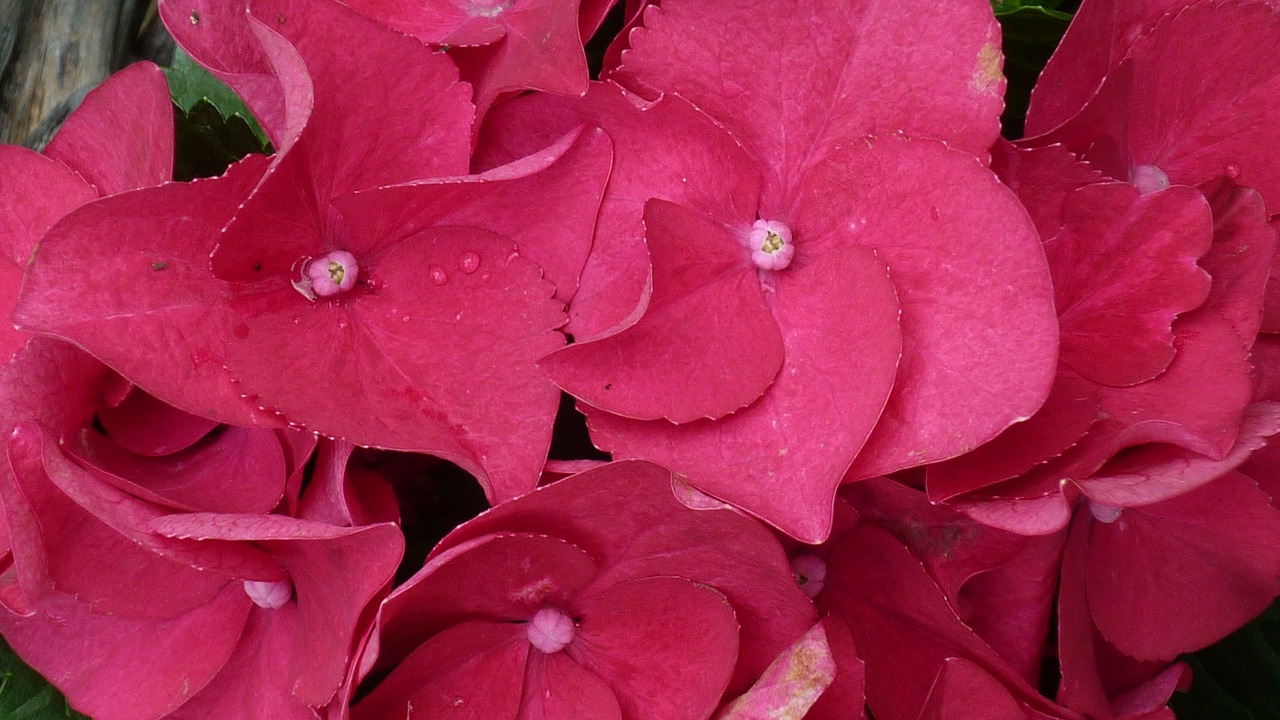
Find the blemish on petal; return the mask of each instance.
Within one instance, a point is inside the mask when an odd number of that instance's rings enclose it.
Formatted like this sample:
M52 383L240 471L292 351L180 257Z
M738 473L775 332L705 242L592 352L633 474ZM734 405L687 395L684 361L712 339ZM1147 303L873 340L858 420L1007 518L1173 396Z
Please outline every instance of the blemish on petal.
M255 605L267 609L278 609L282 607L291 599L293 592L292 584L288 580L274 581L257 581L245 580L243 586L246 593Z
M988 42L978 52L973 80L974 87L982 91L990 91L997 90L1004 78L1001 70L1002 56L1000 49L996 44Z
M791 559L790 564L794 578L804 593L812 599L817 597L824 588L827 569L824 561L815 555L805 553L796 556Z
M789 266L795 254L792 232L787 225L781 222L759 219L753 225L746 239L747 246L750 251L752 260L758 268L766 270L782 270Z
M481 260L480 256L476 253L472 252L465 252L459 257L458 264L460 270L467 274L472 274L479 268Z
M1166 189L1170 186L1170 181L1166 173L1156 166L1149 164L1135 166L1130 172L1130 182L1144 195Z
M543 652L549 654L561 651L575 638L576 628L574 621L562 611L552 608L543 608L536 613L526 626L527 639L534 647Z
M199 14L196 10L192 10L189 16L189 20L192 26L196 26L199 24L200 20Z

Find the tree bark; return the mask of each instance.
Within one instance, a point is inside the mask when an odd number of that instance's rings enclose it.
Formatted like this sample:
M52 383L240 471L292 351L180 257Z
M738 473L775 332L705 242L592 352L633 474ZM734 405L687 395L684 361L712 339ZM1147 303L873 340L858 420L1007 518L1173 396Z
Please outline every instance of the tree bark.
M137 59L152 59L167 62L172 53L172 41L165 42L163 30L154 13L154 0L3 0L0 4L0 144L22 144L37 150L43 147L64 118L88 92L112 72Z

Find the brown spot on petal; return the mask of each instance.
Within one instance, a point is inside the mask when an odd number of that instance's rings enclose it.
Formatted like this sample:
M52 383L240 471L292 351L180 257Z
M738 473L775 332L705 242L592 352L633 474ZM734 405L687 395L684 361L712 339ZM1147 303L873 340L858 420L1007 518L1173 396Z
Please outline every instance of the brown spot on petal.
M978 52L975 72L972 80L975 88L982 91L994 91L998 89L999 85L1004 78L1001 69L1002 56L998 47L993 43L988 42Z

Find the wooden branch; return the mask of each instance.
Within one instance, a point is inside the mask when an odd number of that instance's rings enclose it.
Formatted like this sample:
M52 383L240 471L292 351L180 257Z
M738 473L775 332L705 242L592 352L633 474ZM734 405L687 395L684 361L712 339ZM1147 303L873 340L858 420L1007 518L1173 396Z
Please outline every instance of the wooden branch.
M149 12L150 0L3 0L0 4L0 143L23 144L36 149L42 148L68 113L79 103L85 93L128 62L142 57L171 54L171 46L156 37L159 24ZM148 28L142 28L143 21L149 19Z

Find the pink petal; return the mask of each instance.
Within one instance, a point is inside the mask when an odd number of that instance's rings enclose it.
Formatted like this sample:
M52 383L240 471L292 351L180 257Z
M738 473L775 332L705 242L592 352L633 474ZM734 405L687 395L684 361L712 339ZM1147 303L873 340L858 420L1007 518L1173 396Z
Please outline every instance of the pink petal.
M944 661L920 716L920 720L1020 720L1029 717L1006 688L979 665L962 657L952 657Z
M29 337L28 341L0 368L0 431L7 435L18 425L25 422L38 423L59 437L72 434L92 420L110 371L91 356L69 344L46 337ZM49 402L56 397L58 402Z
M1112 176L1123 180L1134 167L1154 164L1175 184L1196 185L1225 175L1260 192L1269 207L1280 201L1280 163L1256 149L1280 143L1280 112L1271 101L1280 83L1280 71L1266 45L1280 30L1280 14L1264 3L1234 3L1222 5L1202 1L1178 13L1166 16L1132 46L1125 60L1108 77L1097 94L1075 119L1034 142L1062 142Z
M797 720L803 718L819 697L835 678L837 667L822 626L816 625L774 661L752 688L725 707L715 716L717 720Z
M612 688L623 711L623 718L651 718L655 720L703 720L716 708L732 674L738 652L738 625L732 607L723 595L711 587L678 577L653 577L620 583L577 601L581 621L576 638L566 651L570 657L602 678Z
M531 651L525 671L525 688L519 716L520 720L571 720L575 718L590 718L594 720L622 720L623 716L616 694L601 677L580 665L564 653L545 654Z
M1028 419L1009 427L994 439L959 457L928 466L926 470L926 484L930 499L940 502L1019 476L1041 463L1058 456L1077 442L1099 418L1097 385L1067 372L1057 376L1044 405Z
M772 171L766 185L766 205L777 205L794 192L803 171L817 161L820 150L865 136L899 130L917 136L938 138L972 154L983 155L996 139L1004 86L998 26L987 4L968 0L940 7L921 3L863 0L853 3L806 2L792 5L780 14L777 7L762 0L732 3L667 2L644 14L644 27L629 34L630 45L615 76L627 84L680 95L706 111L746 145Z
M865 664L859 657L847 625L838 616L827 614L819 624L823 629L836 664L836 673L832 682L823 692L806 716L807 720L865 720Z
M173 714L165 716L165 720L203 720L210 717L225 720L256 720L267 717L277 720L314 720L315 712L292 693L292 682L288 674L280 671L296 661L295 650L290 641L296 629L297 613L288 610L266 611L259 608L252 608L236 648L217 676Z
M1209 275L1195 263L1209 249L1213 236L1210 208L1198 191L1180 186L1143 196L1128 183L1093 184L1070 193L1063 206L1064 229L1044 243L1053 278L1055 299L1061 326L1061 361L1089 380L1108 386L1126 386L1148 381L1165 370L1174 357L1172 322L1177 315L1198 307L1209 293Z
M160 184L172 178L174 148L173 109L163 73L154 64L144 62L134 64L114 74L86 95L79 107L69 115L45 149L45 155L66 164L77 172L103 196Z
M279 420L255 411L224 372L223 363L226 334L217 305L230 291L208 273L208 258L219 229L247 194L266 164L263 158L252 156L222 178L162 186L113 196L74 213L45 238L29 269L14 320L28 329L58 335L83 348L162 401L198 415L233 424L279 424Z
M757 523L729 510L692 511L678 503L671 491L673 477L668 470L649 463L624 461L606 465L540 488L514 502L500 505L456 529L433 550L432 558L440 558L462 544L496 531L544 534L565 539L586 551L601 569L592 586L603 589L618 583L659 575L680 576L715 588L729 599L741 624L739 660L730 689L744 691L772 660L815 622L813 606L795 583L787 560L774 535Z
M72 707L99 720L137 720L141 717L164 717L209 683L231 656L252 605L239 587L231 585L203 608L166 621L140 620L95 614L66 594L53 596L32 615L23 618L0 611L0 629L7 643L30 665L66 695Z
M836 486L878 418L895 375L900 339L896 322L898 307L886 270L869 249L853 245L832 250L775 275L771 308L783 335L784 363L775 381L761 398L745 409L715 421L702 420L675 427L664 421L634 421L586 408L593 441L617 458L645 458L669 466L702 492L727 501L808 542L820 542L828 535ZM821 434L823 445L811 441Z
M527 621L542 607L568 609L573 597L590 582L597 569L595 560L580 548L561 539L537 535L508 533L490 535L470 541L432 559L411 579L399 587L383 604L380 623L383 630L381 655L384 661L407 656L413 647L465 619L482 619L502 622Z
M570 322L566 328L579 342L597 338L634 323L648 292L649 255L644 244L643 210L650 197L666 200L720 221L749 227L756 217L760 180L752 158L726 133L684 100L670 96L648 103L611 83L593 83L582 101L533 94L498 106L486 118L476 155L479 166L487 169L539 150L585 122L605 129L614 144L614 164L596 226L595 243L582 271L581 283L570 309Z
M385 522L398 522L400 518L399 506L393 490L385 477L380 474L358 466L349 468L348 461L355 446L345 441L324 439L320 441L316 454L316 464L305 492L301 499L298 517L347 527Z
M189 414L160 401L135 387L120 404L112 405L105 403L99 408L97 419L114 443L130 453L147 456L160 456L182 451L193 445L220 425L216 421Z
M39 240L63 215L98 196L93 187L64 164L15 145L0 146L0 253L6 264L20 270L25 267ZM6 307L13 296L5 294Z
M228 427L210 441L172 456L155 458L137 456L124 451L110 440L90 430L84 430L66 445L66 452L82 466L93 468L99 477L133 496L177 509L193 511L265 513L275 507L284 495L286 476L286 460L278 438L269 429Z
M506 27L506 36L492 45L480 48L457 48L452 53L464 77L475 86L476 105L481 116L500 94L529 89L575 96L585 94L588 83L588 70L578 25L578 0L522 0L511 4L509 10L497 17Z
M1077 160L1076 156L1061 145L1032 148L1017 147L1001 138L993 147L991 168L1010 189L1014 191L1030 216L1042 238L1049 238L1057 234L1062 225L1062 209L1067 196L1078 188L1104 180L1106 176L1088 163Z
M309 429L363 445L433 454L450 460L480 478L492 503L513 497L535 487L547 450L560 394L533 364L564 341L554 330L564 319L538 267L518 256L510 242L478 229L430 229L394 246L371 263L377 290L366 289L349 301L341 298L313 303L284 285L236 300L233 312L242 319L227 351L227 366L242 390ZM461 258L475 255L477 272L458 269ZM366 412L351 412L350 399L359 398ZM500 405L505 411L496 415L489 410Z
M1219 459L1210 458L1174 445L1152 444L1132 449L1106 465L1095 475L1077 482L1092 501L1116 508L1146 505L1171 499L1201 487L1245 462L1254 451L1268 444L1268 438L1280 431L1280 407L1273 403L1256 403L1246 410L1235 444L1227 454Z
M421 645L354 707L351 717L355 720L378 720L400 716L409 717L410 707L425 717L455 720L517 720L523 692L525 669L530 649L521 625L483 621L467 621L444 630Z
M1094 522L1089 542L1087 578L1089 607L1101 633L1121 651L1140 660L1170 660L1180 653L1195 651L1220 639L1262 611L1280 591L1280 512L1271 507L1270 499L1248 478L1232 471L1212 483L1169 500L1137 508L1125 508L1113 523Z
M301 60L282 42L275 42L255 28L248 13L247 0L160 0L157 5L159 15L169 32L192 58L240 95L276 148L282 151L292 144L311 105L311 84ZM293 55L292 61L281 63L282 55Z
M1054 377L1058 327L1052 303L1050 277L1035 231L1013 195L970 156L946 148L939 142L886 138L854 142L831 151L805 175L794 211L797 243L802 253L820 237L825 245L853 243L871 248L887 266L901 309L902 354L892 394L875 429L850 471L849 479L869 477L958 455L990 439L1009 425L1032 414L1045 400Z
M1082 4L1032 91L1026 126L1026 135L1033 136L1047 132L1070 119L1091 99L1107 73L1120 63L1134 43L1138 39L1167 14L1176 12L1193 3L1186 0L1092 0Z
M783 363L783 338L769 308L756 270L735 232L683 207L659 200L649 200L645 213L646 237L652 260L652 292L646 312L637 323L608 338L572 345L548 357L541 363L555 383L580 400L616 415L641 420L667 419L674 423L723 417L752 403L770 386Z
M357 11L403 33L417 38L426 43L469 46L489 44L505 36L509 6L499 2L456 2L448 0L349 0L345 4Z
M1206 194L1214 212L1214 242L1208 254L1200 259L1200 264L1214 279L1205 304L1218 310L1235 329L1247 346L1252 344L1265 321L1267 287L1278 259L1276 230L1268 221L1269 215L1258 193L1225 180Z
M573 298L591 246L598 211L613 160L609 137L598 129L576 128L549 146L517 160L478 175L363 190L336 200L334 204L346 217L369 217L372 225L365 230L369 240L386 244L433 226L457 225L484 229L513 240L524 257L538 264L556 288L556 298L564 303Z

